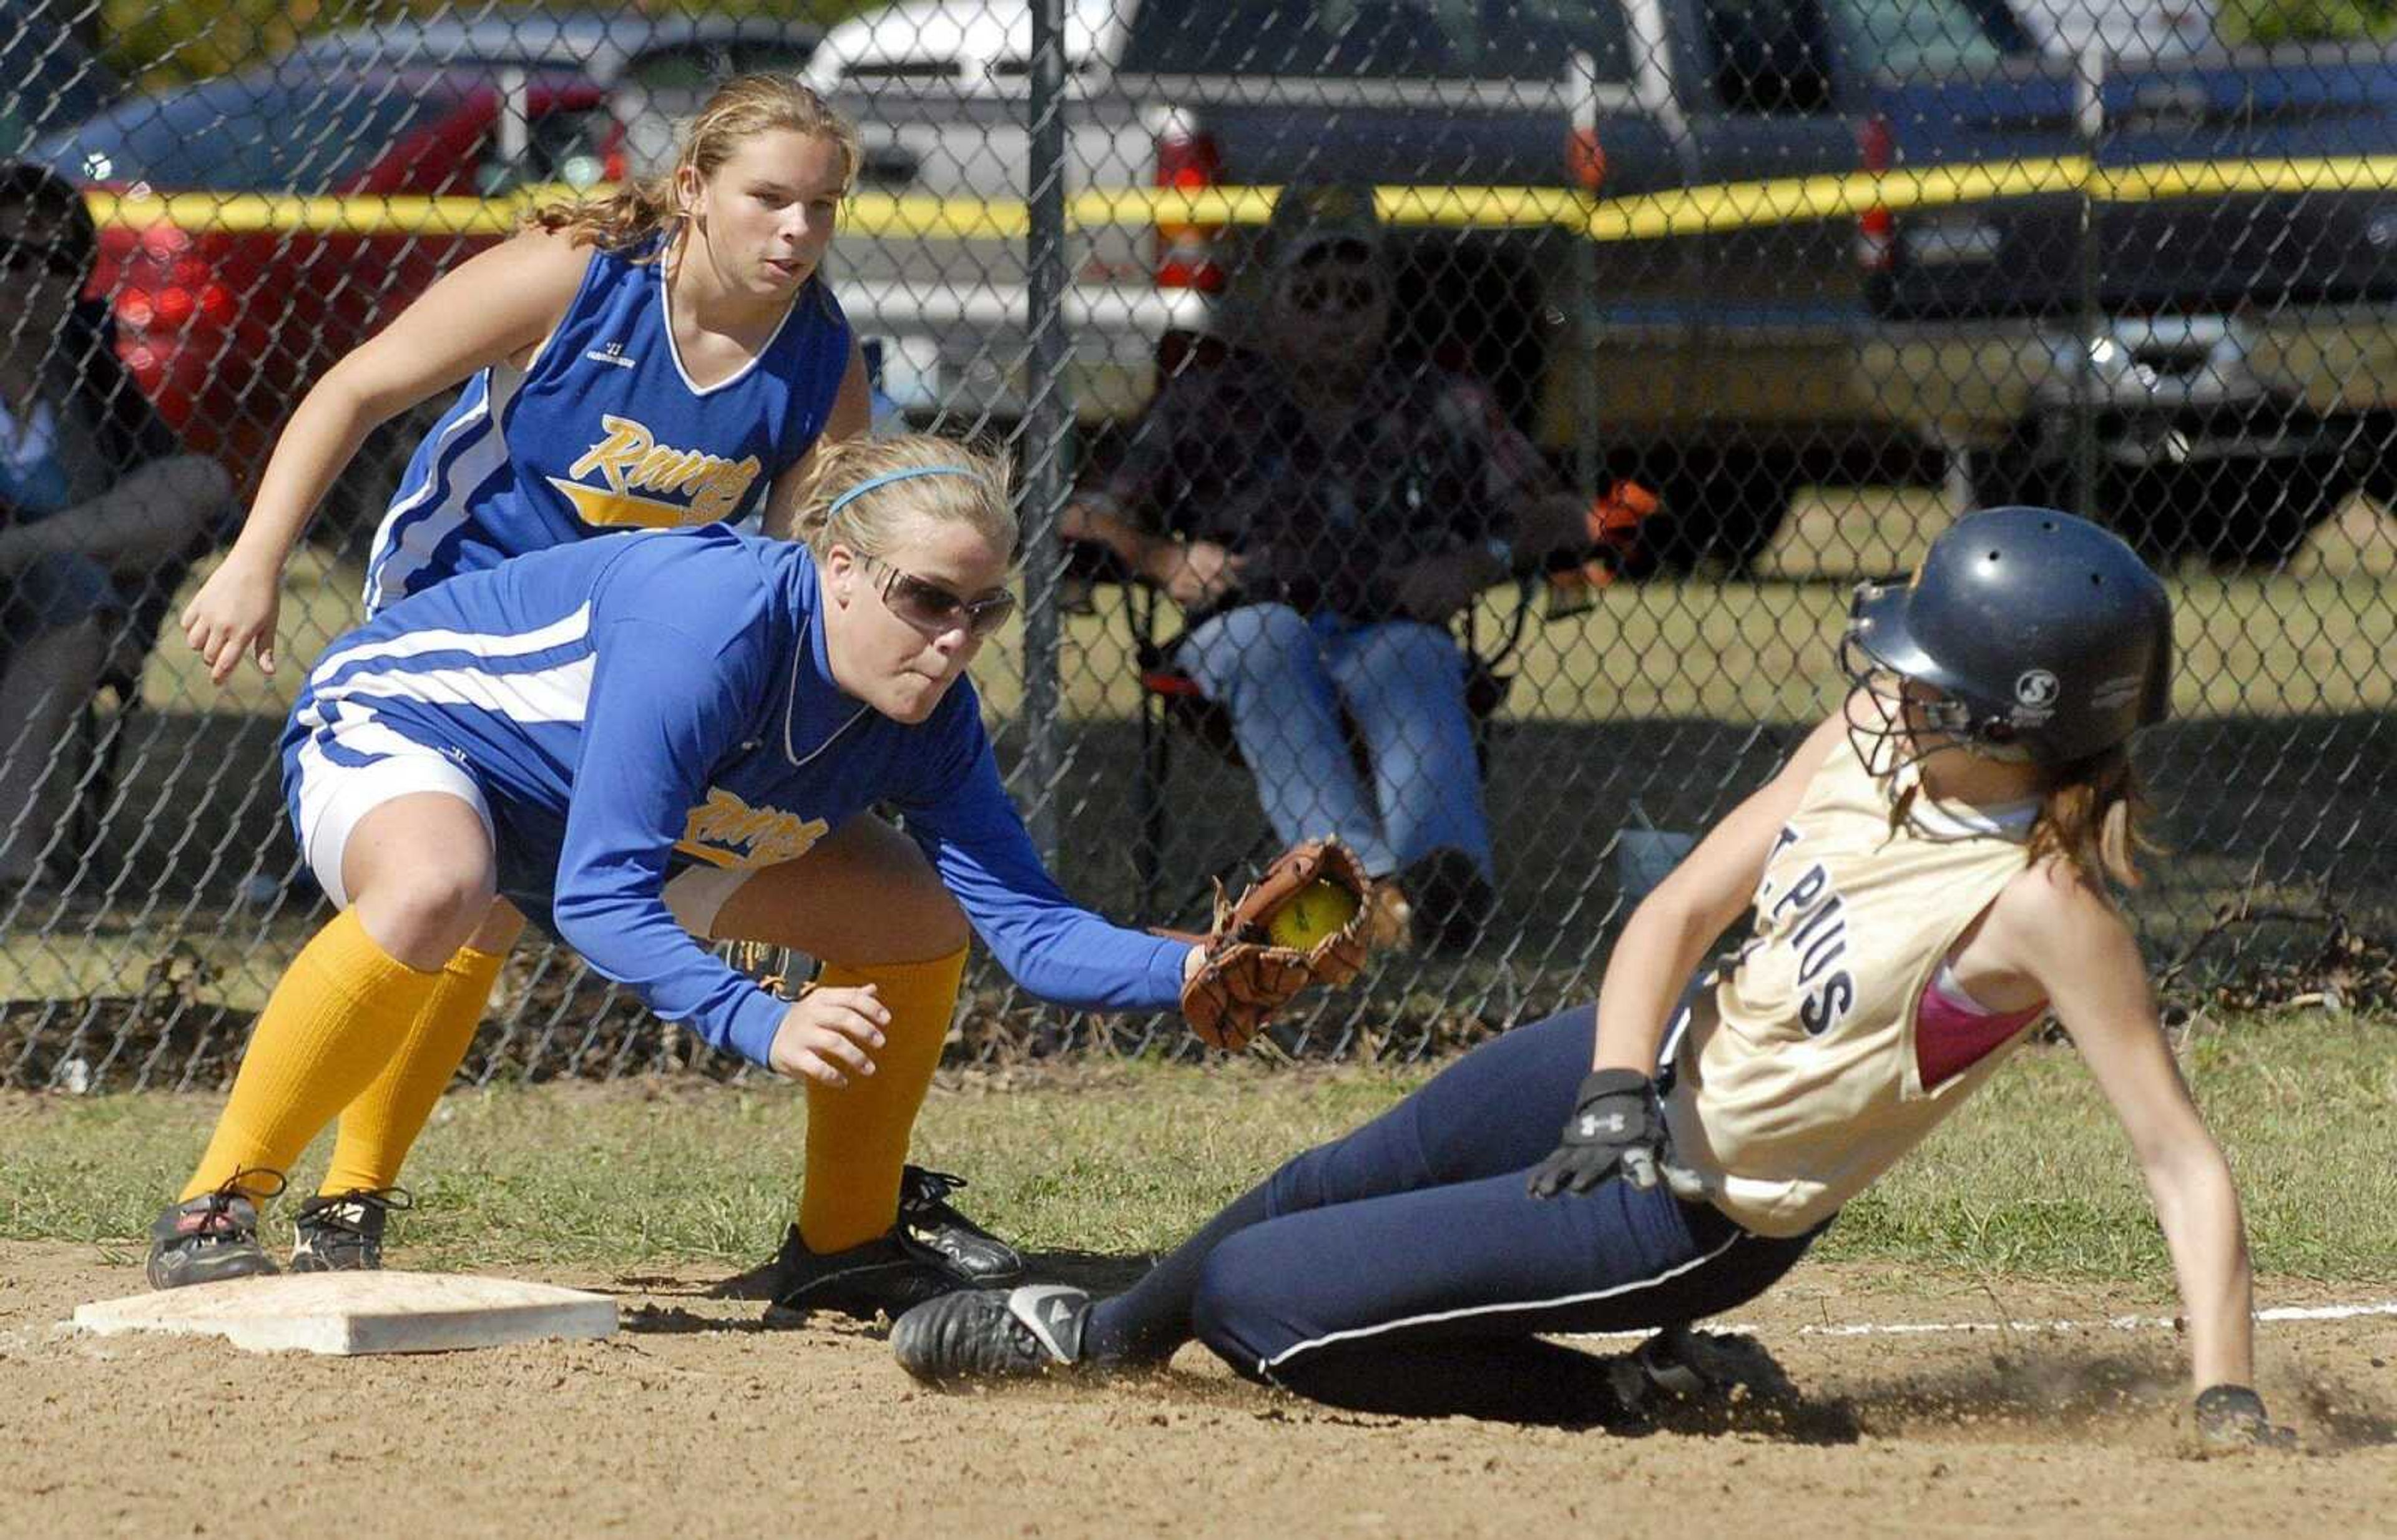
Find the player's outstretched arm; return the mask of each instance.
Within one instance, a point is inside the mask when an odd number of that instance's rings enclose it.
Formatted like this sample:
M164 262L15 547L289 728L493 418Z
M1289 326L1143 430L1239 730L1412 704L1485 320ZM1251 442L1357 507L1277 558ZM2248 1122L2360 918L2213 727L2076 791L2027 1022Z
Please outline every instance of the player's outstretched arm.
M487 365L532 350L545 338L569 305L590 259L590 250L557 235L529 232L471 259L442 277L384 328L334 366L308 393L279 436L253 504L234 546L181 615L187 641L203 657L214 683L222 684L246 653L272 675L281 571L309 516L372 428Z
M1189 970L1190 944L1117 926L1071 900L1045 868L1001 780L972 697L960 690L935 718L950 734L946 745L927 752L915 784L892 791L889 799L905 815L907 828L999 965L1018 984L1047 1001L1073 1009L1099 1011L1159 1010L1176 1005Z
M2171 1253L2185 1312L2201 1424L2210 1437L2240 1440L2274 1438L2253 1384L2253 1292L2243 1220L2229 1164L2196 1107L2163 1033L2142 957L2125 920L2097 884L2066 862L2053 861L2021 877L1993 905L1983 933L2041 987L2079 1050L2129 1139Z

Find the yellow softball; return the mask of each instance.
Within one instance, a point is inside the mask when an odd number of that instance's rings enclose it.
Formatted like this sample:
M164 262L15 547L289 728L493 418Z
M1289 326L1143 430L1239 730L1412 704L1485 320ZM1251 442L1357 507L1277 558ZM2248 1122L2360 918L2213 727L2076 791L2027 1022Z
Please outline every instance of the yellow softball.
M1289 903L1274 914L1268 924L1269 938L1276 945L1305 951L1341 929L1358 912L1359 900L1347 888L1327 879L1318 879L1298 891Z

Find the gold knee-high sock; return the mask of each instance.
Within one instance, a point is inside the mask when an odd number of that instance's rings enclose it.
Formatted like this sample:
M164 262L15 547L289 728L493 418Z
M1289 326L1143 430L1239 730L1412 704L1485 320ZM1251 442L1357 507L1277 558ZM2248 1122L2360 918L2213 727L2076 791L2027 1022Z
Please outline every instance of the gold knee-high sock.
M341 1112L332 1160L319 1190L326 1197L356 1190L380 1190L395 1185L402 1164L469 1048L505 955L462 947L448 960L437 984L408 1028L399 1050L373 1082Z
M809 1249L822 1254L856 1245L888 1231L895 1220L901 1178L914 1120L931 1079L956 1006L967 953L962 949L930 961L855 969L827 965L817 982L824 986L879 985L878 997L891 1013L884 1048L876 1057L876 1073L837 1089L809 1083L805 1172L797 1225Z
M287 971L256 1024L229 1099L206 1154L182 1195L185 1199L217 1188L241 1171L261 1169L287 1173L316 1132L374 1079L398 1047L410 1023L444 975L418 970L391 957L368 935L353 911L344 911L315 936Z

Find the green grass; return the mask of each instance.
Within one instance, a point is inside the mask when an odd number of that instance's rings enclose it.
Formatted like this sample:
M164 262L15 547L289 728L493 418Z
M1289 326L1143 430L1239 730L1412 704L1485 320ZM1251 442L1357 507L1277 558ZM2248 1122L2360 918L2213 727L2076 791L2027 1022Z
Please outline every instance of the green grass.
M403 1233L412 1265L620 1267L661 1261L751 1262L784 1224L804 1145L804 1099L781 1085L714 1086L683 1081L491 1089L449 1096L407 1176L422 1203ZM1421 1080L1426 1070L1265 1070L1247 1064L1208 1066L1106 1063L1014 1081L976 1076L933 1096L918 1127L916 1158L971 1176L966 1209L1035 1250L1134 1257L1166 1248L1291 1153L1363 1121ZM1993 1275L2170 1283L2162 1240L2121 1134L2069 1049L2030 1049L1889 1179L1852 1206L1820 1249L1822 1256ZM2183 1054L2188 1074L2240 1174L2259 1274L2376 1287L2397 1283L2397 1173L2388 1158L2387 1110L2397 1102L2397 1022L2252 1017L2199 1035ZM220 1104L216 1098L142 1093L89 1099L0 1095L0 1237L130 1245L189 1169Z

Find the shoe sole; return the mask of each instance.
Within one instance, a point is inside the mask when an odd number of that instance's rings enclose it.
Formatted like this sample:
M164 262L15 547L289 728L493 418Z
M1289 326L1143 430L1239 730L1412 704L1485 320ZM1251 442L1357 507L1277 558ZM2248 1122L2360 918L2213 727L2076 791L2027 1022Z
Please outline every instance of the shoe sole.
M865 1321L884 1313L894 1319L918 1305L973 1285L954 1277L942 1279L913 1260L866 1265L824 1275L810 1280L803 1289L780 1295L772 1302L777 1309L800 1316L817 1310L834 1310ZM874 1291L872 1283L876 1279L921 1279L940 1286L901 1292Z
M188 1265L181 1267L161 1267L154 1257L145 1267L145 1278L154 1290L163 1291L252 1277L275 1276L279 1270L274 1262L261 1252L248 1257L221 1257L205 1265Z

